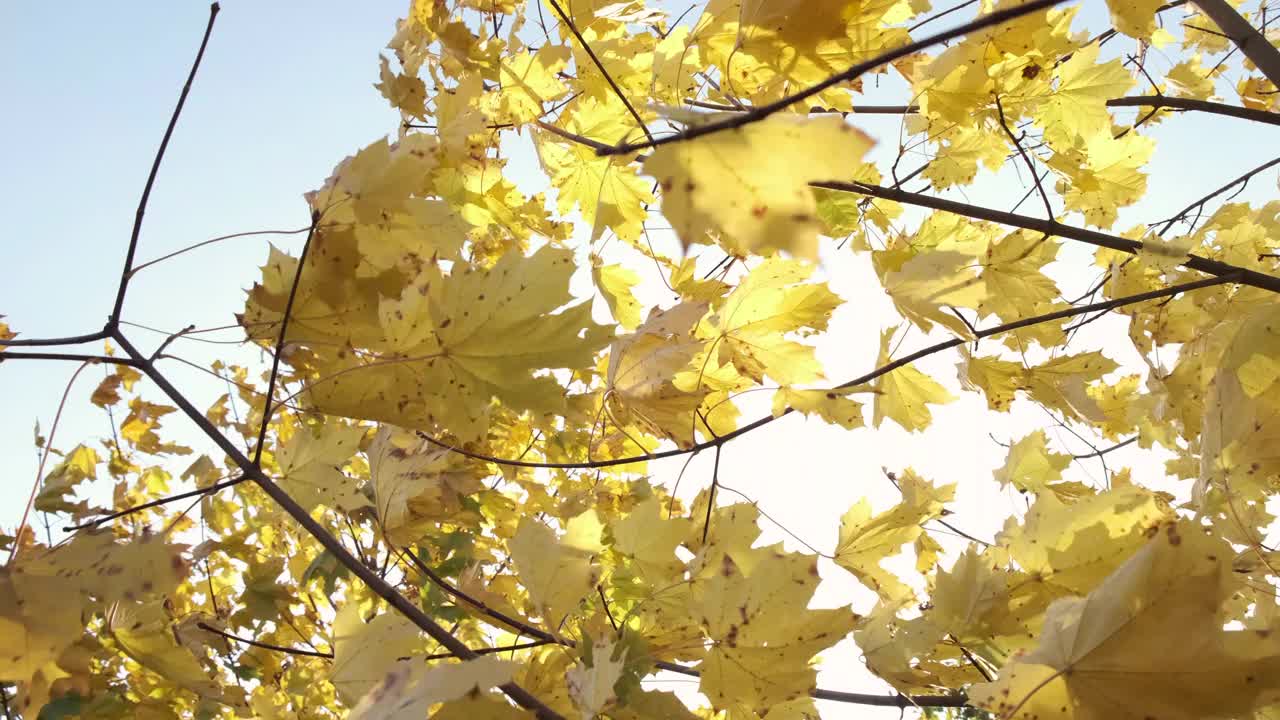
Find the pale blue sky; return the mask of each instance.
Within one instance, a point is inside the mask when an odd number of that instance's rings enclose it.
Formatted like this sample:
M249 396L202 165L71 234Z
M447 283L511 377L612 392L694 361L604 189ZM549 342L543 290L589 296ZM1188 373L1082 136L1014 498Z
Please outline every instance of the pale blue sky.
M0 288L0 313L25 337L77 333L99 329L110 307L141 186L207 20L208 4L201 2L85 3L6 2L0 6L0 132L7 154L0 168L0 242L6 277ZM301 193L319 185L339 159L396 128L398 119L374 88L378 57L407 1L258 3L225 1L210 46L151 199L139 253L141 262L208 237L247 230L298 228L308 221ZM1005 440L1046 424L1037 409L976 421L986 404L971 396L937 412L938 431L921 437L893 429L848 433L792 417L725 451L722 480L750 492L766 510L819 546L829 550L839 515L860 496L871 496L879 509L896 498L878 468L914 466L927 476L963 484L957 515L968 530L990 537L1010 507L1008 499L976 491L1005 457L986 432ZM1197 196L1271 157L1277 128L1186 113L1166 120L1158 131L1148 199L1123 215L1121 226L1164 218ZM266 238L244 238L199 251L140 273L125 309L125 319L171 329L232 323L266 253ZM31 428L37 416L47 432L72 363L12 362L0 366L0 454L6 459L0 481L0 528L13 529L36 473ZM867 370L874 360L878 330L892 320L865 259L846 252L825 255L823 267L846 300L819 352L834 382ZM74 390L56 444L63 449L107 434L106 418L86 401L103 370L92 367ZM974 189L946 195L1007 209L1023 190L1015 174L1008 171ZM165 368L204 407L224 390L205 376L173 364ZM848 576L824 566L827 604L863 593ZM897 118L869 118L857 123L880 139L880 156L896 147ZM1063 251L1074 265L1060 273L1074 284L1092 276L1087 247ZM1100 322L1080 338L1081 348L1116 341L1118 325ZM199 363L227 354L224 347L184 343L179 352ZM697 491L709 477L709 457L694 461L681 493ZM1274 198L1275 170L1257 178L1243 198ZM953 379L954 356L922 363L922 369ZM834 673L823 684L859 690L875 686ZM1085 13L1093 29L1106 20L1104 5L1091 0ZM181 437L194 437L176 415L168 424ZM269 239L286 248L300 248L298 237ZM521 185L538 181L528 170L514 171ZM130 329L131 336L150 345L157 336ZM925 342L917 332L903 347L906 352ZM747 401L757 410L769 395L760 392ZM654 469L662 476L674 475L679 463ZM1022 205L1022 213L1039 214L1035 200ZM907 99L876 96L874 102L903 102ZM856 666L855 652L836 656ZM1118 465L1139 456L1113 455ZM1159 476L1158 465L1137 473Z

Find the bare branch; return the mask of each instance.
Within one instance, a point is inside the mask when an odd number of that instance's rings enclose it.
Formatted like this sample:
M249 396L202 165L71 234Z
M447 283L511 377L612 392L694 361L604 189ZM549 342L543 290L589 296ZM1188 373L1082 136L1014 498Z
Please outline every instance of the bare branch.
M1142 246L1141 242L1082 228L1070 226L1051 220L1044 220L930 196L863 183L822 181L809 184L814 187L858 193L1012 226L1036 231L1051 235L1075 240L1136 255ZM1217 276L1233 276L1234 281L1280 294L1280 277L1270 275L1192 254L1182 265L1187 268Z
M268 650L280 652L292 655L325 658L334 658L333 652L327 652L293 648L276 645L238 636L219 629L203 622L198 622L196 627L224 638L255 647Z
M83 362L91 364L97 364L102 363L137 367L137 363L128 358L119 358L103 355L96 355L69 353L30 352L0 350L0 361L28 359L37 360L57 360Z
M1195 4L1204 12L1243 53L1275 86L1280 87L1280 50L1273 46L1264 35L1224 0L1195 0Z
M210 5L209 19L197 54L155 156L138 205L114 306L108 320L108 331L113 330L117 324L121 314L132 270L134 259L139 241L142 224L150 194L153 188L160 166L200 65L220 9L219 3L215 2Z
M273 410L272 404L274 389L285 344L286 335L292 309L310 248L320 216L319 211L313 211L311 224L297 263L297 267L283 312L276 344L273 352L270 374L265 394L263 416L253 456L253 465L260 465L261 456L264 449L265 440Z
M121 510L78 525L63 527L64 532L72 532L95 527L115 519L148 509L184 499L211 494L225 488L235 486L246 480L246 476L242 475L234 478L216 483L210 486L162 498Z
M1136 107L1169 108L1210 113L1275 125L1280 125L1280 113L1266 111L1189 98L1181 98L1158 95L1115 98L1107 101L1108 107Z
M547 0L550 4L562 21L566 25L595 65L616 95L651 143L655 140L643 120L633 106L576 26L556 0Z

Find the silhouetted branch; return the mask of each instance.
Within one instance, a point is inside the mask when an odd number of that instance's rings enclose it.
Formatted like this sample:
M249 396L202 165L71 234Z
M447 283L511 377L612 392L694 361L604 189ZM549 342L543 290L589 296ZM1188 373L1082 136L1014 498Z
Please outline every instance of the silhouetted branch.
M857 193L953 213L964 216L1031 230L1132 254L1136 254L1143 247L1141 242L1096 231L1067 225L1051 220L1044 220L965 203L865 183L820 181L809 184L814 187ZM1190 255L1181 265L1193 270L1219 276L1231 275L1237 282L1280 294L1280 278L1271 275L1194 255Z
M1158 95L1152 96L1126 97L1110 99L1106 104L1110 107L1136 107L1169 108L1210 113L1275 125L1280 125L1280 113L1266 111L1189 98L1181 98Z
M139 240L143 220L150 194L153 188L160 166L200 65L220 9L219 3L215 2L210 5L209 19L198 51L156 154L142 193L137 209L124 264L114 305L108 320L107 331L114 330L120 317L128 286L133 270L133 264Z
M70 532L96 527L112 520L151 508L194 497L211 494L225 488L235 486L246 480L246 476L241 475L235 478L219 482L206 487L162 498L121 510L78 525L64 527L63 531Z

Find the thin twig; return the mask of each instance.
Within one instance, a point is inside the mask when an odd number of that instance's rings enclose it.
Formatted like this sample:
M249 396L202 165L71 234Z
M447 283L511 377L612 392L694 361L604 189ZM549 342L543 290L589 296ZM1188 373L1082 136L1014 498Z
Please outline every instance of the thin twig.
M280 652L292 655L325 658L333 658L334 654L330 652L308 650L281 646L238 636L224 631L203 622L195 623L201 629L224 638L255 647L268 650Z
M38 465L36 476L24 508L22 518L15 533L10 556L10 564L16 558L22 546L21 541L35 499L44 477L44 470L49 456L52 451L55 435L70 392L80 373L93 363L83 362L73 373L66 385L57 408L49 434L45 442Z
M1034 164L1026 151L1022 146L1020 139L1016 136L1008 125L1001 101L997 93L995 97L995 103L997 110L999 123L1006 134L1015 147L1031 174L1034 183L1034 187L1041 197L1046 213L1046 218L1053 219L1055 216L1047 194L1044 189Z
M272 357L271 369L265 394L263 416L253 456L253 465L259 465L265 444L265 440L273 410L272 403L275 384L277 380L281 358L283 354L288 323L308 254L320 216L319 210L312 212L312 221L297 263L297 267L283 312L276 344Z
M1237 185L1246 184L1254 176L1280 163L1280 156L1256 167L1190 204L1164 222L1163 227L1156 232L1161 235L1168 231L1173 224L1182 219L1195 208L1201 207L1209 201Z
M158 506L193 497L211 494L225 488L234 486L243 482L247 477L242 475L231 479L222 481L206 487L162 498L121 510L78 525L63 527L64 532L72 532L84 529L93 528L115 519Z
M305 227L294 230L267 230L242 232L218 236L183 248L143 263L133 268L129 273L130 278L148 267L173 258L194 250L222 241L244 237L264 235L293 235L308 231L309 227Z
M141 229L148 201L164 156L200 65L220 9L219 3L215 2L210 5L209 19L198 51L154 159L137 208L114 306L108 320L107 330L114 329L120 317L133 268L134 259L139 241Z

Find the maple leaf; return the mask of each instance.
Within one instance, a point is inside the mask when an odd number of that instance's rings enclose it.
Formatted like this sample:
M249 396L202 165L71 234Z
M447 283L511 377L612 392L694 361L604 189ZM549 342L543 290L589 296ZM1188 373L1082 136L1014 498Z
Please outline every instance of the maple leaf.
M332 508L350 511L368 504L367 499L359 492L356 480L343 473L341 468L354 456L365 433L364 427L331 421L314 428L299 425L289 440L278 448L275 455L276 462L282 473L280 484L307 509L322 505Z
M617 409L615 420L636 422L648 432L669 438L684 446L692 445L696 411L708 393L700 388L689 391L677 386L675 379L704 347L704 342L694 337L691 331L707 312L707 303L684 303L664 311L654 310L646 321L633 334L620 337L610 346L604 401Z
M370 476L375 508L383 532L393 543L404 545L417 540L426 526L462 512L461 498L480 491L484 487L475 477L458 467L456 455L445 449L423 447L423 441L402 430L384 425L376 435L368 451Z
M932 421L932 415L927 405L948 403L955 399L948 391L929 377L912 366L907 365L880 376L873 384L876 394L874 404L874 424L877 428L886 417L893 420L909 432L925 429ZM892 327L881 334L880 353L877 364L882 366L888 363L890 345L897 329Z
M598 537L592 542L575 542L571 534L559 539L554 531L531 518L522 521L508 544L519 578L528 591L532 602L549 627L558 627L560 623L592 589L598 576L598 570L592 561L599 548Z
M701 689L717 708L739 709L764 714L770 706L802 697L814 687L816 673L810 662L814 654L844 638L853 628L856 616L847 609L810 610L806 608L819 579L814 557L784 553L777 546L748 552L739 551L722 555L707 577L695 580L693 587L693 605L713 646L701 664Z
M616 699L614 687L621 676L625 662L625 657L615 658L615 642L606 638L597 644L595 638L589 638L592 664L588 666L580 659L566 675L566 683L574 703L582 713L584 718L595 718Z
M641 282L640 275L617 264L605 265L596 260L593 264L592 272L594 280L615 319L621 327L627 330L634 330L640 325L641 305L632 292L632 288Z
M954 498L955 484L935 487L909 468L896 477L903 497L901 502L883 513L873 516L869 502L864 498L854 505L842 516L838 542L833 554L836 563L850 572L887 602L895 602L911 595L911 590L892 574L881 567L880 561L899 552L901 547L921 537L924 523L941 515L945 504Z
M382 342L370 343L383 354L367 361L353 353L337 353L322 379L312 384L309 395L324 411L418 428L440 426L462 440L479 439L487 425L490 398L497 397L516 408L555 412L564 408L563 389L551 376L533 374L544 368L576 368L588 365L595 350L607 341L606 329L590 321L590 303L580 303L554 313L571 299L567 287L573 270L572 253L546 246L528 258L508 253L491 268L456 267L447 277L427 272L416 284L405 288L398 298L383 298L379 307Z
M827 283L806 284L802 282L812 274L813 267L801 261L772 258L764 261L742 280L716 313L697 329L699 336L713 341L719 364L732 366L741 374L761 383L766 375L785 386L823 378L812 347L786 338L791 332L806 335L826 330L831 313L844 301L828 289Z
M347 717L351 720L418 720L425 717L429 708L436 704L464 698L509 682L515 671L516 663L488 656L456 664L429 666L401 663L391 670L357 702ZM465 717L481 718L480 714ZM441 717L441 712L431 717Z
M765 254L779 248L799 257L815 259L820 224L813 192L806 183L816 180L836 180L853 176L873 141L838 117L802 118L774 115L738 129L659 147L644 163L644 173L654 176L663 191L662 211L686 246L716 240L730 252ZM712 123L726 116L714 114L698 120Z
M624 241L635 242L639 237L648 213L646 206L654 201L650 182L641 179L630 164L610 157L600 157L593 148L548 132L536 134L538 154L553 184L558 189L557 206L561 213L567 213L575 206L579 207L585 222L592 226L591 236L593 240L600 237L608 227ZM566 111L562 130L600 143L613 144L627 138L634 130L634 122L619 101L603 102L589 97L571 104Z
M1056 69L1057 87L1042 100L1034 114L1037 122L1044 130L1046 140L1052 145L1066 147L1091 138L1101 133L1109 133L1111 123L1105 100L1124 95L1135 83L1118 58L1102 64L1098 62L1099 47L1090 45L1074 52L1070 58Z
M969 693L974 704L1011 719L1070 719L1163 717L1189 720L1207 717L1246 715L1280 686L1280 651L1268 630L1223 630L1222 604L1232 591L1230 572L1233 549L1192 522L1185 520L1160 526L1151 540L1086 596L1059 600L1049 607L1038 647L1006 664L996 682L976 685Z
M334 658L328 677L344 701L353 705L375 690L387 675L409 667L410 663L401 659L423 650L423 642L416 626L401 614L392 612L379 614L366 622L360 602L348 601L340 609L333 623L333 648Z
M1062 472L1072 462L1068 455L1048 451L1046 434L1043 430L1037 430L1013 443L1010 447L1005 465L996 471L995 476L1002 486L1011 485L1023 493L1028 491L1038 494L1052 490L1051 484L1061 479Z

